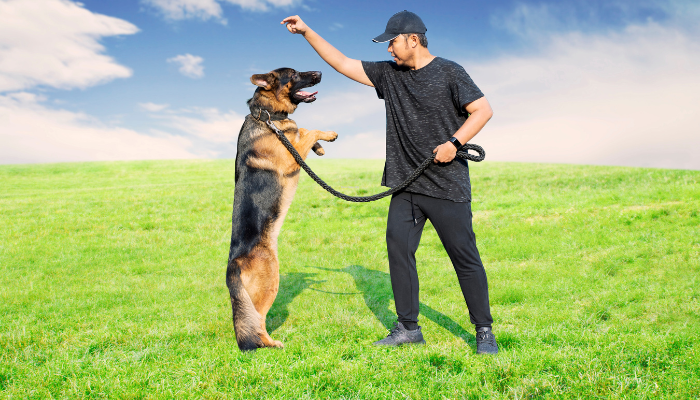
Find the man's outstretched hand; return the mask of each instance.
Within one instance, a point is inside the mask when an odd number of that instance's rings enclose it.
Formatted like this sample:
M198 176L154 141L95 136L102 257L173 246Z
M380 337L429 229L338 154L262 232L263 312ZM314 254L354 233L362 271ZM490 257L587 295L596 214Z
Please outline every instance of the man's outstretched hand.
M304 35L309 27L301 20L301 18L297 15L291 16L284 19L280 24L286 24L287 29L294 34L299 34Z
M348 58L319 35L311 28L306 25L298 15L290 16L282 20L281 24L285 24L288 31L294 34L301 34L325 62L326 62L337 71L349 78L365 85L374 87L372 83L365 72L361 61Z

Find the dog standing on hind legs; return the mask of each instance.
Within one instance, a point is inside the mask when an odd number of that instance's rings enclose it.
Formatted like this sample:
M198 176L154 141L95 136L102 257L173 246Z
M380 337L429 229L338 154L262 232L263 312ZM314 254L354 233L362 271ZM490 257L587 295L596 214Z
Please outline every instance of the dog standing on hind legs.
M287 116L294 112L298 104L314 102L317 92L310 93L301 90L315 85L321 81L321 71L299 72L289 68L280 68L265 74L256 74L251 77L251 82L258 86L253 97L248 102L251 114L247 115L239 134L235 170L235 185L232 222L232 234L226 276L226 283L229 289L236 340L241 350L254 350L261 347L283 347L282 343L271 338L266 330L266 316L276 297L279 285L279 266L277 254L277 238L296 191L300 171L300 167L266 122L269 118L285 135L304 160L312 148L319 156L325 154L317 140L334 141L337 137L336 132L301 129Z

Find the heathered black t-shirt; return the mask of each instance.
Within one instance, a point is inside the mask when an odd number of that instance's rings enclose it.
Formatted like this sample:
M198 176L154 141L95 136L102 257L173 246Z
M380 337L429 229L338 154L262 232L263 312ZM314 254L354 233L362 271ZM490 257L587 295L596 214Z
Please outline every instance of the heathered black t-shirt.
M382 182L383 186L394 187L403 182L432 152L435 147L446 142L463 125L468 115L464 109L465 105L484 96L461 65L436 56L429 64L417 70L400 67L394 62L362 62L365 73L373 84L379 98L385 100L386 118L386 160ZM446 164L433 164L413 183L407 187L406 191L459 202L471 202L471 191L467 161L457 158Z

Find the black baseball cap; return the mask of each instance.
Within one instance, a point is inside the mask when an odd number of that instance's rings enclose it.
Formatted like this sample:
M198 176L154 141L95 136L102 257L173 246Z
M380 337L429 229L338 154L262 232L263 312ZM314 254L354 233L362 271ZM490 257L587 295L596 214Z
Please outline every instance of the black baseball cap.
M379 43L386 42L395 38L401 34L410 33L418 33L423 34L428 30L419 16L414 13L404 10L393 15L388 22L384 33L374 38L373 41Z

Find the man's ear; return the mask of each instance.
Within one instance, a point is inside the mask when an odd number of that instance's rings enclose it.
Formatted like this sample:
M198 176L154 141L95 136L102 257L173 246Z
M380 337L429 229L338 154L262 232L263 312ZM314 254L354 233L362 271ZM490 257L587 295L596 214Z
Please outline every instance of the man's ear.
M419 42L418 36L414 34L412 35L410 35L411 45L412 48L416 48Z
M272 73L268 73L266 74L258 74L252 75L250 79L253 84L266 90L270 90L274 77Z

